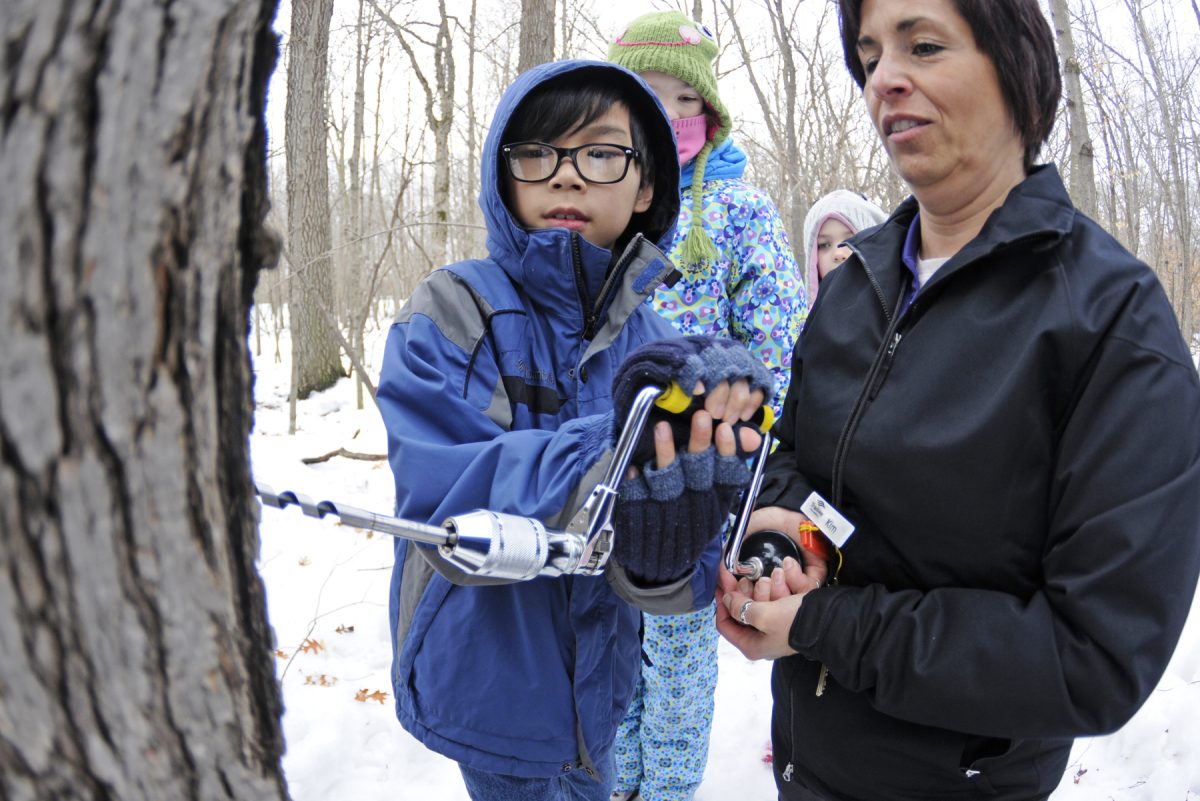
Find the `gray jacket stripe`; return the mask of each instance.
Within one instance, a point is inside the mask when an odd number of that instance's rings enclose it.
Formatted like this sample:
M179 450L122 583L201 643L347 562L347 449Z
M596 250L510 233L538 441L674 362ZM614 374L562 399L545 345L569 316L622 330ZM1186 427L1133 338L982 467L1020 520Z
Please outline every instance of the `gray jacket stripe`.
M416 314L425 315L434 321L441 333L465 352L474 354L488 328L487 321L495 311L489 302L460 277L450 270L435 270L417 286L408 302L401 308L396 318L397 323L407 322ZM464 293L470 297L470 302L464 302Z
M488 333L490 319L498 311L463 278L450 270L442 269L433 272L417 286L412 296L398 313L395 322L406 323L416 314L424 315L433 321L443 335L470 356L472 364ZM501 380L493 388L491 400L483 413L505 431L511 429L512 419L511 402ZM471 372L469 368L464 378L463 392L470 385Z
M427 586L433 574L433 570L428 560L417 557L414 551L420 549L414 542L407 545L407 552L402 574L398 604L398 614L396 626L396 635L398 644L405 641L418 605L424 595ZM395 665L400 662L397 658Z

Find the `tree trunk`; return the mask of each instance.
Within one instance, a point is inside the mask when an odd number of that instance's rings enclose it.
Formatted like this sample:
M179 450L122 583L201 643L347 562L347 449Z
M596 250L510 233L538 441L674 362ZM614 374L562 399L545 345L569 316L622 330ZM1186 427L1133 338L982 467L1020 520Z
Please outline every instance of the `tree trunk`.
M554 36L555 0L521 0L521 8L518 71L520 73L540 64L554 60Z
M334 308L330 258L331 234L326 143L326 100L329 31L334 0L293 0L288 60L285 135L288 219L288 260L290 264L290 311L296 396L303 399L312 392L328 388L343 375L337 340L319 306Z
M353 104L352 145L348 168L349 176L348 219L345 235L348 322L350 326L350 345L354 352L350 358L361 364L364 357L364 337L365 315L359 316L356 312L361 305L365 264L362 175L361 157L365 120L365 93L366 71L370 55L371 37L366 29L364 0L359 0L356 34L355 83ZM360 370L355 369L356 398L358 410L363 408L363 376Z
M262 586L256 572L257 516L248 464L248 439L253 411L247 343L249 312L258 270L276 260L277 244L265 233L266 189L263 105L276 54L273 0L186 0L141 4L58 0L6 1L0 21L6 56L0 91L0 338L0 698L0 798L15 801L234 799L269 801L288 797L281 771L280 697L274 674Z
M1066 92L1066 105L1069 111L1070 153L1070 180L1069 190L1074 204L1090 217L1095 218L1097 206L1093 145L1089 131L1080 77L1081 69L1075 46L1067 0L1051 0L1050 8L1058 40Z
M451 162L450 141L453 128L454 106L455 66L449 20L444 0L439 0L439 22L434 57L439 113L435 121L431 119L435 145L434 192L434 218L437 224L434 229L434 258L436 265L446 264L449 259L449 246Z

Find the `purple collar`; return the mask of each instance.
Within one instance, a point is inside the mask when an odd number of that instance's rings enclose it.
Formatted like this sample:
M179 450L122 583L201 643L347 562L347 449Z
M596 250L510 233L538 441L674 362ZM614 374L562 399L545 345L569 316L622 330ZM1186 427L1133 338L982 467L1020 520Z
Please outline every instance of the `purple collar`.
M901 316L911 304L919 288L919 275L917 266L920 241L920 215L919 211L914 215L907 232L901 254L902 261L911 274L911 287L900 310Z

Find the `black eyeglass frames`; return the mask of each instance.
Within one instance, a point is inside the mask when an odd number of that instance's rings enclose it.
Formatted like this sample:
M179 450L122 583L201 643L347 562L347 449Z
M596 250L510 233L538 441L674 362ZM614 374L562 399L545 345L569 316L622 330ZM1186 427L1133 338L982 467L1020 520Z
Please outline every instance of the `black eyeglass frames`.
M635 149L621 145L606 143L590 143L571 148L561 148L543 142L527 141L505 145L501 148L505 163L510 174L517 181L535 183L549 180L556 174L564 159L570 159L580 177L589 183L598 184L618 183L625 178L631 161L640 159L640 153Z

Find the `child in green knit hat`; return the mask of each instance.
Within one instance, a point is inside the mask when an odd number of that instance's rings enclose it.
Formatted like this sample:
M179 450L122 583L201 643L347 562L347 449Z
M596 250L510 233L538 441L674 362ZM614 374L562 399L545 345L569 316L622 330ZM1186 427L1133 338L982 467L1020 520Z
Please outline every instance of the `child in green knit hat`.
M651 302L681 333L722 336L741 342L775 375L777 395L770 401L778 413L789 382L792 350L808 308L805 284L777 209L766 193L742 180L747 158L731 138L732 119L719 95L712 63L720 51L710 31L678 11L645 13L628 24L611 43L608 59L638 73L656 94L672 120L681 169L681 206L675 240L668 254L682 275L673 285L658 287ZM717 637L712 609L664 618L645 614L644 649L649 658L616 742L619 779L614 798L677 801L691 799L700 783L706 760L716 681Z
M718 53L717 44L707 29L676 10L646 14L634 20L609 48L609 60L638 73L653 89L665 106L671 119L679 148L681 166L693 163L691 182L681 181L681 187L690 187L693 201L692 213L698 215L706 164L711 153L728 138L732 127L730 114L720 99L712 64ZM696 264L717 257L716 248L703 226L691 226L684 238L680 259L686 264Z

